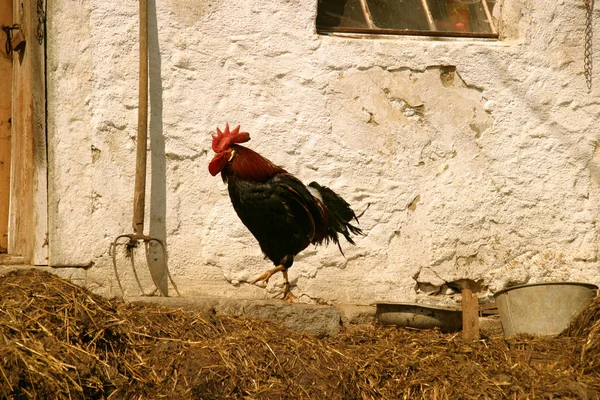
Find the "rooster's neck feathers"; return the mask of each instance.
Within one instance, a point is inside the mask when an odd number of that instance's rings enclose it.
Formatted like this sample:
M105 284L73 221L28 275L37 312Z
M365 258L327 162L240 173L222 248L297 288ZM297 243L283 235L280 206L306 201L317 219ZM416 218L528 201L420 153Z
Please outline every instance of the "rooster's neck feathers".
M283 173L288 173L284 169L274 164L269 160L252 150L243 146L234 144L230 147L235 151L235 155L231 161L222 172L223 181L228 181L228 179L233 178L249 181L263 183L267 181L275 175Z

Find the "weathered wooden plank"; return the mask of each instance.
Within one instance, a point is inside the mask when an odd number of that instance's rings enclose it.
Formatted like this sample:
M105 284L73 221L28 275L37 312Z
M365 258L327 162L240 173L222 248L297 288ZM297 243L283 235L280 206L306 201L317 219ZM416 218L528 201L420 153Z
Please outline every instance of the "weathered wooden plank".
M32 264L41 265L47 264L45 242L47 230L47 206L46 195L47 191L46 164L45 105L44 46L38 37L38 2L33 0L22 0L18 11L13 14L15 23L20 24L27 43L23 51L13 54L13 107L11 145L11 204L9 214L9 234L8 250L10 254L23 256L29 259Z
M5 253L8 247L8 223L10 192L10 170L11 148L10 144L11 130L11 123L10 123L12 103L12 65L11 58L2 50L4 46L0 46L0 254ZM0 26L11 26L13 14L12 0L0 0ZM0 32L0 44L4 44L6 39L4 32Z
M32 224L33 232L32 265L48 265L48 213L47 190L47 150L46 127L46 87L45 64L45 26L39 27L40 19L39 12L45 12L43 9L39 11L40 3L36 0L25 0L29 5L30 14L26 17L31 25L30 34L35 44L31 59L32 73L30 77L32 84L31 100L33 107L32 131L33 135L32 162Z

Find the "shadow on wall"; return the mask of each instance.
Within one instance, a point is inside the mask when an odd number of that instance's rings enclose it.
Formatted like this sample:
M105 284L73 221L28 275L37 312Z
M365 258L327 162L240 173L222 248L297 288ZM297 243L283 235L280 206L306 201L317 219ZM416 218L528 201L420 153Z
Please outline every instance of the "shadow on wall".
M156 0L148 0L148 40L149 62L149 94L150 112L149 125L151 169L150 213L149 228L149 236L162 240L167 248L166 221L166 173L165 142L163 128L163 96L161 70L162 70L156 8ZM160 292L166 295L168 290L168 280L167 267L165 263L166 257L163 257L161 246L155 242L151 242L149 249L146 255L150 273Z

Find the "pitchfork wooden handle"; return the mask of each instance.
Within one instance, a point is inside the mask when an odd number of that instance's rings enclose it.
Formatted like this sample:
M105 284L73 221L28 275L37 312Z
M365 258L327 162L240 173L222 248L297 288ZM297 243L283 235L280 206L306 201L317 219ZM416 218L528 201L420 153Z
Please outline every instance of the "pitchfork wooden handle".
M139 68L139 96L138 119L136 165L135 178L133 220L133 231L139 235L143 235L144 225L146 178L147 143L148 117L148 13L147 0L140 0L139 4L140 8Z

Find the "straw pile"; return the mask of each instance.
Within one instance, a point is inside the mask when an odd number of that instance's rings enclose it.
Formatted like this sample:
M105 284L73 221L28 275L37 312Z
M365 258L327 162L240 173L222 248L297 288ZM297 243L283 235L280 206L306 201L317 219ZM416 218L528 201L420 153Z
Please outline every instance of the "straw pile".
M583 339L582 349L580 355L580 363L586 373L596 374L600 376L600 296L593 299L591 304L573 321L565 333L566 335L571 336L578 337Z
M349 326L335 338L321 339L291 331L274 323L246 319L218 318L180 309L126 304L120 301L103 299L69 282L45 273L31 270L7 274L0 278L0 398L117 399L129 398L262 399L300 398L305 399L443 399L600 398L600 372L590 359L592 349L586 344L592 334L598 342L598 329L586 327L599 325L598 313L588 319L582 334L552 338L520 338L507 340L501 337L488 338L472 343L464 343L458 334L443 334L436 330L421 331L373 326Z

